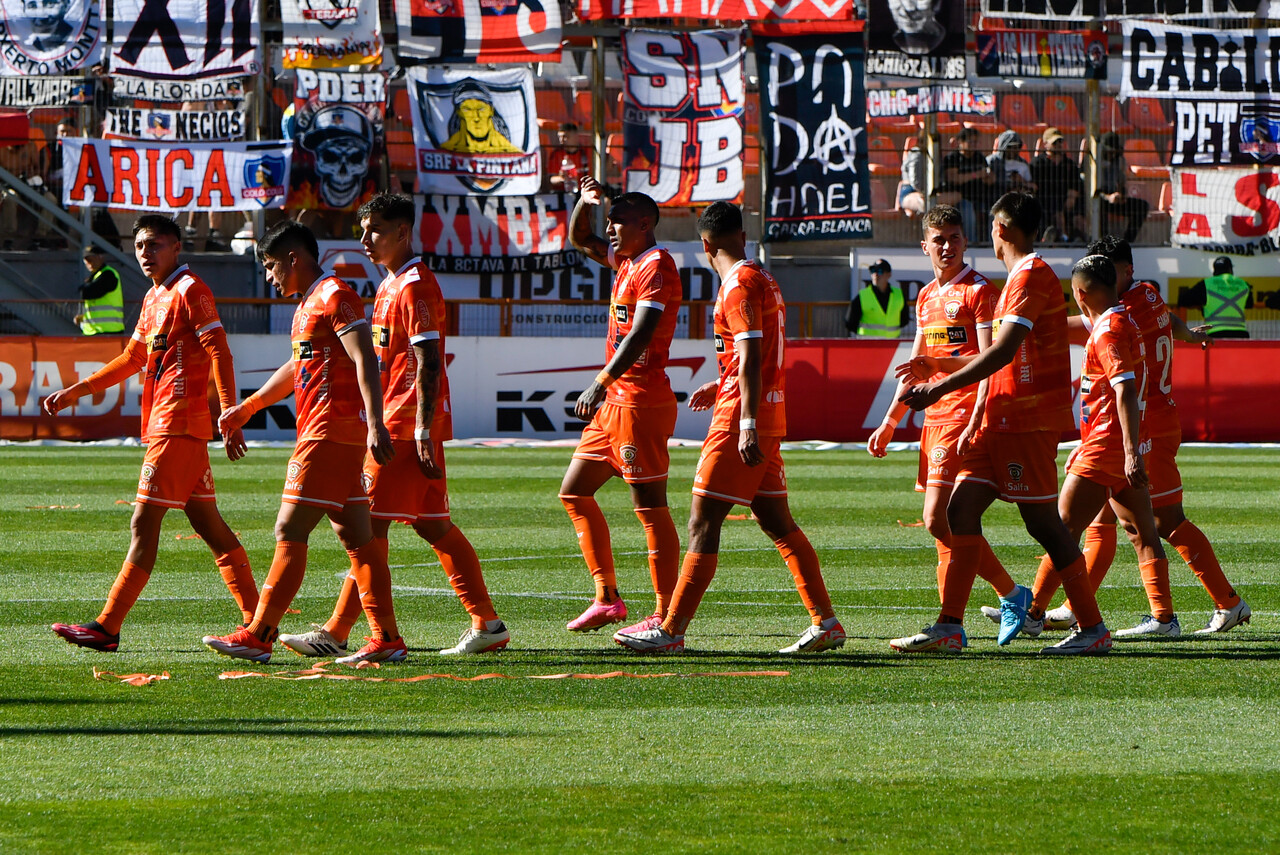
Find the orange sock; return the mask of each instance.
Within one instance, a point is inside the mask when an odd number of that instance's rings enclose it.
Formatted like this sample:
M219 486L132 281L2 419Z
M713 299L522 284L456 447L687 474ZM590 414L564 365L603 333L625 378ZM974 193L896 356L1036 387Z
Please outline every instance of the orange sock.
M151 573L151 569L125 561L110 591L103 609L96 620L108 634L118 635L124 619L135 603L148 581Z
M215 555L215 560L223 580L241 610L245 623L252 621L258 602L258 591L244 547L240 546L224 555Z
M1084 630L1101 623L1102 619L1091 584L1089 582L1083 554L1064 569L1056 571L1061 578L1062 587L1069 599L1078 624Z
M715 574L718 558L716 553L694 553L690 552L685 554L679 578L675 587L670 608L661 627L670 634L678 637L684 634Z
M458 599L471 617L473 628L484 630L486 621L497 620L497 615L492 604L482 572L478 557L472 545L458 527L454 524L445 535L431 544Z
M306 570L307 542L278 541L271 566L262 588L256 613L248 628L250 632L263 641L274 640L280 621L300 588Z
M1092 524L1085 530L1083 550L1090 581L1095 592L1099 589L1115 557L1117 549L1117 536L1115 524Z
M990 584L998 596L1003 597L1012 594L1016 585L990 547L984 537L982 541L982 555L977 571L978 575Z
M1061 586L1061 577L1055 572L1052 562L1047 554L1041 557L1033 587L1033 602L1031 608L1038 615L1047 610L1054 596Z
M819 625L824 620L835 615L815 551L803 530L797 529L776 541L775 545L792 575L803 603L810 614L813 625Z
M331 617L323 627L339 641L346 641L350 634L351 629L363 613L355 574L356 562L354 557L351 562L351 569L345 577ZM378 550L385 561L389 554L389 539L375 537L372 542Z
M940 617L946 617L956 622L962 622L974 581L982 559L985 538L981 535L959 535L952 533L950 560L943 571Z
M1163 623L1168 622L1174 615L1170 585L1168 563L1167 559L1157 559L1140 563L1141 576L1152 610L1152 617Z
M936 580L940 598L943 586L944 570L950 560L951 552L951 547L940 540L934 540L938 558L938 563L936 569Z
M667 614L679 574L678 561L680 553L679 537L668 507L638 508L634 510L642 524L645 532L651 578L656 598L655 613L663 616Z
M1225 576L1217 559L1211 544L1202 531L1189 520L1184 520L1169 536L1168 541L1191 568L1214 602L1217 609L1230 609L1238 605L1240 598Z
M612 602L617 596L615 571L608 525L594 497L584 496L560 495L561 500L573 523L584 559L595 583L597 601Z
M360 601L374 637L386 641L395 641L400 637L395 617L391 589L391 580L387 561L378 545L372 540L347 554L352 558L353 569L360 595Z

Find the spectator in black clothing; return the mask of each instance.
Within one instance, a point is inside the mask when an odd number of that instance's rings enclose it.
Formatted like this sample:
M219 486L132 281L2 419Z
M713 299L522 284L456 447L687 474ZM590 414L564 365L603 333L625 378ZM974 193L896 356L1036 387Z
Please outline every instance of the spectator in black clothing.
M867 267L871 277L871 285L863 288L852 299L846 313L845 324L849 332L865 338L899 338L911 320L911 311L902 288L891 284L891 266L886 259L880 258Z
M1068 157L1066 139L1057 127L1049 127L1042 135L1043 153L1036 156L1031 165L1032 180L1038 189L1037 196L1044 214L1045 224L1041 239L1046 242L1069 240L1084 240L1089 230L1083 215L1084 184L1077 164Z
M976 150L978 134L974 128L964 128L952 139L957 149L944 156L942 163L944 185L940 190L958 194L960 203L956 206L961 210L966 235L971 242L985 238L985 233L980 233L980 227L986 227L987 212L994 200L992 193L996 178L988 167L986 158ZM982 218L981 225L978 219L979 212Z
M1127 181L1128 167L1123 154L1123 144L1119 135L1113 132L1106 132L1099 140L1098 189L1101 200L1101 209L1103 217L1119 217L1125 220L1124 240L1133 243L1149 212L1150 204L1145 200L1127 195Z

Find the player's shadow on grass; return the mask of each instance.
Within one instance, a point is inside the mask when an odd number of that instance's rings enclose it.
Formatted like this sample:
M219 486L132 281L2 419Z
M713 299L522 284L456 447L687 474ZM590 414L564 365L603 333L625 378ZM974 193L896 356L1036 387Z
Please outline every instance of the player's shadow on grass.
M670 664L698 660L704 663L714 662L722 666L750 666L757 669L767 666L766 670L779 670L788 668L878 666L884 663L864 660L865 654L851 651L828 651L816 654L781 654L777 652L729 651L709 649L685 649L682 653L647 655L620 649L583 649L570 652L559 649L523 649L502 654L511 658L515 653L539 656L539 664L545 663L546 667L589 666L609 665L614 670L669 670ZM536 663L521 660L513 663L526 667Z
M533 736L555 736L553 731L436 729L403 727L391 728L346 727L351 722L337 719L302 720L292 719L232 719L214 722L185 722L106 725L0 725L0 737L45 736L139 736L162 735L191 736L237 736L241 735L340 739L361 738L502 739Z

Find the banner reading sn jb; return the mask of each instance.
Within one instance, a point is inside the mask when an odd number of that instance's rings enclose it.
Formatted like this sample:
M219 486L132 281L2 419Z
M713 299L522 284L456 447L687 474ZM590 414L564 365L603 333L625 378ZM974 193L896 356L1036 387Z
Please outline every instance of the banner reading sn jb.
M757 66L761 77L760 93L767 176L764 241L870 238L872 231L864 118L863 59L861 40L841 34L768 38L756 35Z
M646 30L622 30L624 176L626 191L646 193L660 205L688 205L740 200L743 190L744 47L741 30L675 33Z
M282 207L286 193L292 142L179 144L105 140L68 137L63 139L63 204L168 212L187 210L256 210Z

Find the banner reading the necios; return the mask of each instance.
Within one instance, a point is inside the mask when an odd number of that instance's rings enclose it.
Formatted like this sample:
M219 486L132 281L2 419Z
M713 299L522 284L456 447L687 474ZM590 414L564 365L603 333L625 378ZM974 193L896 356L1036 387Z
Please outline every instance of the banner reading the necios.
M104 336L77 338L2 336L0 340L0 440L24 440L57 438L83 440L139 435L142 386L138 376L108 390L101 397L83 398L57 417L46 416L41 409L42 401L56 391L87 377L119 355L127 339L123 336Z

